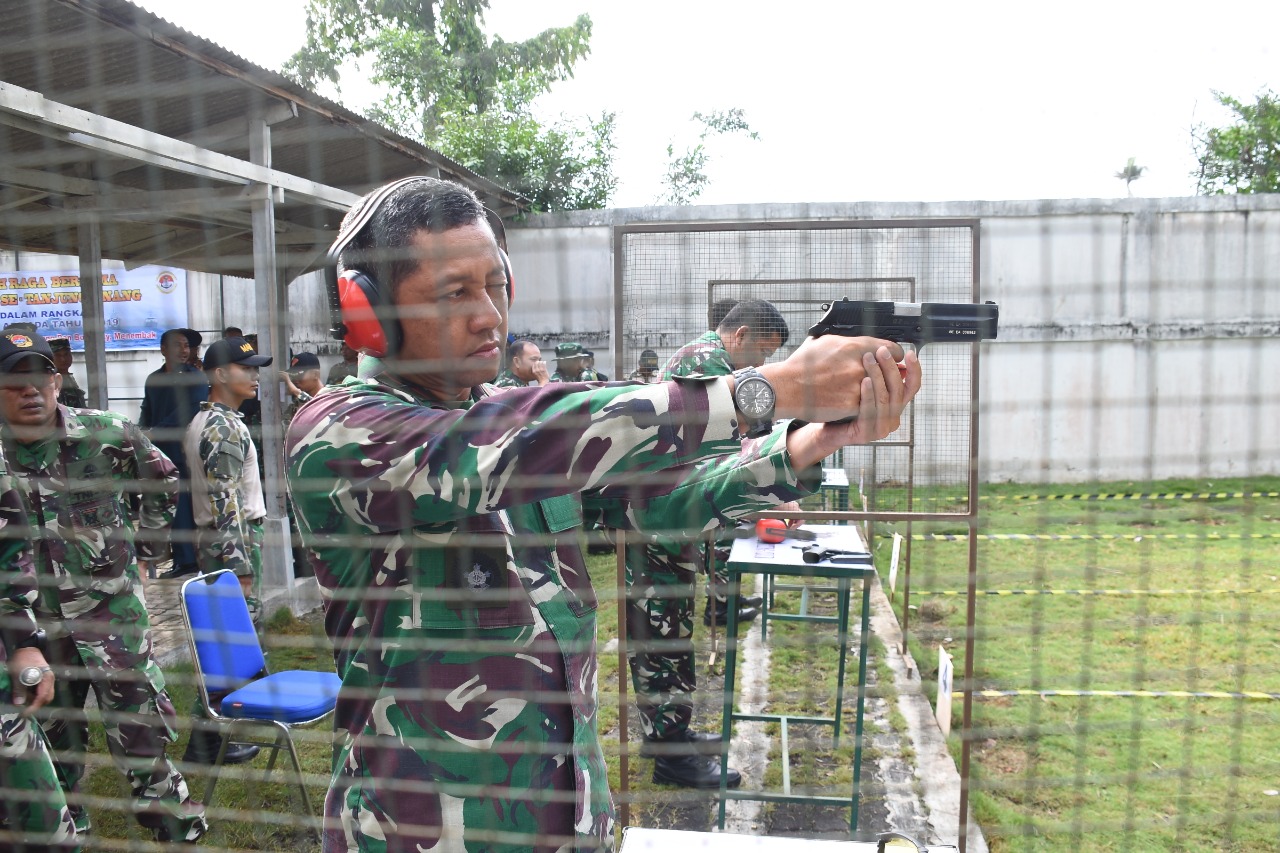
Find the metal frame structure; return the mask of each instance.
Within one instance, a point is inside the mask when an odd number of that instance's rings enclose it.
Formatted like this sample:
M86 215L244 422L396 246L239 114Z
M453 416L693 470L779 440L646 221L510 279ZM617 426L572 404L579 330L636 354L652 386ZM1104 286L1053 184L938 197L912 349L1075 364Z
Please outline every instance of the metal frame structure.
M345 212L367 191L392 179L420 174L453 179L474 189L489 208L504 216L528 209L528 200L403 137L124 0L0 0L0 18L6 22L6 49L0 53L0 248L78 256L85 339L86 391L90 407L107 407L104 307L100 285L103 256L134 265L161 262L194 270L253 278L260 348L278 364L288 364L288 281L320 265ZM294 581L285 499L280 401L274 393L261 398L267 543L264 553L264 587L292 590Z
M907 524L903 613L909 613L910 593L911 526L913 522L960 521L968 526L967 600L964 679L960 687L963 693L960 776L962 780L958 834L962 852L967 839L972 708L977 587L978 539L979 355L980 344L970 344L970 414L968 420L968 455L967 504L964 512L922 512L912 510L915 473L915 410L909 414L908 438L904 441L873 443L872 454L880 446L906 446L909 476L906 511L881 511L874 508L875 489L873 484L865 509L808 511L797 513L765 513L773 518L801 518L813 521L886 522ZM676 222L624 224L613 228L614 294L613 336L615 365L626 364L624 284L627 268L627 237L640 234L675 234L709 232L762 232L818 230L921 229L956 228L969 230L971 301L980 303L981 221L969 218L943 219L745 221L741 222ZM624 614L620 607L619 635L625 637ZM909 282L913 298L918 298L918 281ZM904 646L910 618L903 616ZM619 674L623 704L626 700L624 678ZM843 283L861 279L850 277L836 280ZM741 283L759 284L761 280L747 280ZM626 660L620 657L620 668L625 668ZM625 642L620 641L620 654L625 648Z

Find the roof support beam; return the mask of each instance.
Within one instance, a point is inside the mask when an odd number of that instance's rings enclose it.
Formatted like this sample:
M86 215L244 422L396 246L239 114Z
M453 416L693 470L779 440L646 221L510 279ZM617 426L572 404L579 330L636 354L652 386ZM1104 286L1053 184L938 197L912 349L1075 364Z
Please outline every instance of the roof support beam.
M222 154L115 120L48 100L39 93L0 81L0 121L115 156L153 164L168 169L231 183L257 182L281 188L310 203L337 210L346 210L360 199L355 194Z

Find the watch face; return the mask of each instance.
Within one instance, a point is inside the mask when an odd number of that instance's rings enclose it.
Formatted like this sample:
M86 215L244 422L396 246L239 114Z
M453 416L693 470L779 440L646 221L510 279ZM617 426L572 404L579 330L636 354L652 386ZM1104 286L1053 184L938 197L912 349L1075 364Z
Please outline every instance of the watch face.
M764 380L756 378L746 378L736 385L735 401L738 407L748 418L757 419L768 416L774 407L774 392L770 385Z

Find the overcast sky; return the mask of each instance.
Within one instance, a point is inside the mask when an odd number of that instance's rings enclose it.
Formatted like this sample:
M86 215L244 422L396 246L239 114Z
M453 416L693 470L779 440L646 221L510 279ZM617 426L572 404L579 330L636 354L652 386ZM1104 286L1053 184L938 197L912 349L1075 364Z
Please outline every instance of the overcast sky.
M1265 88L1280 90L1280 48L1271 43L1280 26L1280 2L1254 0L1217 7L1181 3L1078 0L1070 5L1015 2L861 2L846 0L759 4L713 0L492 0L487 30L514 41L589 12L593 21L592 52L569 80L539 102L548 114L595 115L606 109L618 113L616 206L650 205L659 197L667 144L684 149L697 138L692 112L742 108L760 140L717 136L710 141L712 182L698 203L1123 197L1124 184L1113 176L1133 156L1148 172L1132 186L1134 196L1194 195L1192 126L1225 122L1227 113L1213 101L1214 89L1248 101ZM141 0L142 6L263 66L277 68L304 40L303 0Z

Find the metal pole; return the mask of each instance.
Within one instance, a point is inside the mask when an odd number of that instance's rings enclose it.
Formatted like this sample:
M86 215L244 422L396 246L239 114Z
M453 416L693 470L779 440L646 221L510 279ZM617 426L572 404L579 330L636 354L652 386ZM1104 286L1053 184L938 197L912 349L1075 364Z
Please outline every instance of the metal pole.
M284 590L287 596L291 594L294 578L290 528L285 510L284 460L277 374L287 363L287 336L277 332L284 328L284 300L277 267L274 214L275 188L251 203L254 272L257 315L265 324L258 329L259 352L273 356L273 366L264 369L259 393L262 421L263 492L267 510L264 526L263 563L263 588L266 599L270 590ZM252 163L269 169L271 165L270 124L259 115L249 119L250 158Z
M86 399L89 408L106 409L108 402L108 390L105 360L105 316L103 302L100 228L96 219L83 219L78 222L79 279L80 283L84 341L84 361L86 376Z

